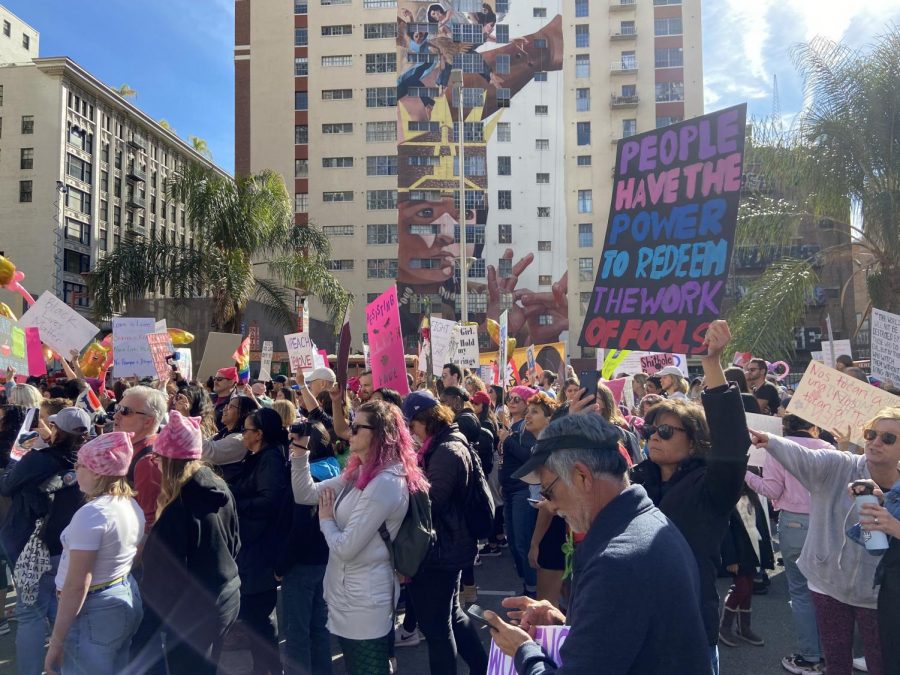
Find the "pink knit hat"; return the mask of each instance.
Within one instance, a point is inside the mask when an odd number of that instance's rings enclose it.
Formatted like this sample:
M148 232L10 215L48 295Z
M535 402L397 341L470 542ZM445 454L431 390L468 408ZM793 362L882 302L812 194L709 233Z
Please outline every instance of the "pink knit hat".
M533 396L537 393L537 390L532 388L521 385L514 387L510 389L509 394L511 396L517 396L522 399L523 402L526 402Z
M99 436L85 444L80 448L77 455L78 463L84 466L96 474L107 476L125 476L128 471L133 454L131 438L134 434L123 432L111 432Z
M195 460L201 458L202 446L202 435L200 429L201 417L184 417L177 411L170 411L169 416L169 422L159 433L154 443L153 450L155 454L173 459Z
M227 367L219 369L216 373L216 377L221 377L228 380L238 380L238 373L236 367Z

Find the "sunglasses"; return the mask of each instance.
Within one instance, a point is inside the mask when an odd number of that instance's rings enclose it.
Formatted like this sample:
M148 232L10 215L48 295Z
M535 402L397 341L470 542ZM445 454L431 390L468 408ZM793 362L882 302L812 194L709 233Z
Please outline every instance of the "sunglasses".
M120 413L123 417L127 417L133 414L137 414L146 416L150 416L148 413L136 410L126 406L117 406L115 409L115 413Z
M878 432L874 429L867 429L863 431L863 436L866 441L873 441L880 436L883 443L886 445L890 446L897 442L898 435L892 432Z
M372 430L376 427L370 425L360 424L350 424L350 431L352 435L356 435L360 429L367 429Z
M517 396L512 396L506 400L510 403L522 403L523 399Z
M219 376L215 376L213 380L217 382L225 380L230 380L230 378L223 377Z
M552 490L556 483L560 480L560 476L556 476L558 477L552 481L550 485L545 488L543 488L539 491L539 495L544 499L548 501L552 501Z
M682 427L678 427L667 424L662 424L657 426L651 425L644 425L641 431L641 435L645 440L649 440L655 433L663 440L667 440L671 439L676 431L687 433L686 429Z

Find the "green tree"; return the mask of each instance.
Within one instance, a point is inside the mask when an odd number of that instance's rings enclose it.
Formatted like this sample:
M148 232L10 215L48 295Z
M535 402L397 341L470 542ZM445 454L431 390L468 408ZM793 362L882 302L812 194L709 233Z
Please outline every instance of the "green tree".
M193 135L189 135L188 139L196 152L212 160L212 153L208 145L207 141L199 137Z
M133 89L127 84L123 84L115 90L121 97L126 98L132 98L137 95L137 91Z
M830 220L835 223L851 223L852 253L863 262L855 274L865 274L872 307L900 313L900 30L895 26L864 50L858 51L820 37L794 48L793 59L804 81L805 108L794 125L785 132L777 122L771 120L750 126L744 169L755 166L769 190L752 192L742 201L735 244L765 246L776 250L790 241L802 219ZM818 279L813 259L781 258L771 265L730 313L735 349L780 358L792 355L794 328L802 323L806 303ZM820 251L818 261L826 264L851 250L845 244ZM852 209L861 217L850 218ZM852 283L847 278L844 291Z
M238 333L243 313L250 299L259 301L267 310L271 318L287 328L296 322L291 286L316 297L325 305L334 321L339 322L351 298L327 268L331 248L327 237L316 225L294 226L292 206L282 177L271 171L230 179L198 165L191 165L184 174L176 175L166 186L169 198L183 203L196 247L180 245L162 238L154 240L132 232L124 234L119 246L98 261L88 278L95 314L101 319L126 309L128 301L144 297L148 293L163 288L168 298L208 297L213 303L213 323L217 330Z
M163 118L158 121L159 126L168 131L175 133L175 131L167 120Z

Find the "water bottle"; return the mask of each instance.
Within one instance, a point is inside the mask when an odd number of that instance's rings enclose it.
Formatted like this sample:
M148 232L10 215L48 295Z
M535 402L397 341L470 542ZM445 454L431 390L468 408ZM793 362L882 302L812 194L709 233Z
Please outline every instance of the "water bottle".
M861 533L866 549L870 551L874 551L878 552L887 550L889 547L888 539L885 533L880 531L869 531L862 529ZM864 494L855 496L855 503L858 510L864 504L878 504L878 498L871 494ZM863 523L868 521L860 521Z

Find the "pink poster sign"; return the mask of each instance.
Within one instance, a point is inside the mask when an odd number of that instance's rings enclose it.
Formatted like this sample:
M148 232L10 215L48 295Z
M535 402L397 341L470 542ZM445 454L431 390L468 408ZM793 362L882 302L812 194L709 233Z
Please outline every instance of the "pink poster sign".
M366 306L367 330L374 389L385 387L397 390L403 397L409 393L404 352L396 287L394 285Z
M621 404L625 385L628 379L624 378L618 378L613 380L601 380L604 385L610 389L617 404Z
M41 376L47 374L46 365L43 355L43 351L38 327L25 327L26 350L28 367L28 374L31 376Z

